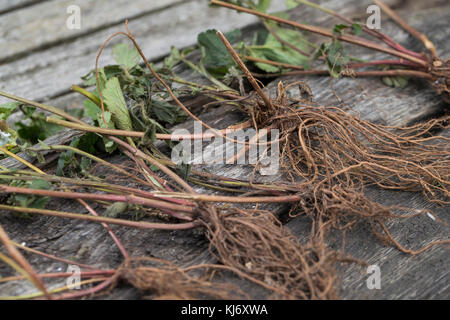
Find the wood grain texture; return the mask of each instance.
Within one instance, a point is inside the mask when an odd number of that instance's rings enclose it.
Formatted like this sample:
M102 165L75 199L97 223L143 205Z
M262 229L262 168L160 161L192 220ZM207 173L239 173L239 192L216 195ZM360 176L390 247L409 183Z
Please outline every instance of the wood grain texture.
M340 265L342 279L340 296L345 299L450 299L450 281L448 274L450 259L447 248L436 247L418 256L406 255L391 247L384 247L366 224L360 224L347 233L345 252L381 268L381 290L369 290L366 285L367 276L366 269L353 265ZM81 39L32 54L28 57L12 62L0 68L0 86L8 85L12 93L23 92L26 97L41 100L52 98L52 104L63 107L75 101L75 95L61 95L71 83L78 81L77 70L85 65L86 61L93 62L96 49L109 32L100 31L87 36L90 44L79 51L74 43L82 44ZM19 219L11 215L0 212L0 222L16 242L25 242L29 246L52 254L105 268L117 267L121 260L120 252L102 227L93 223L59 219L51 217L38 217L28 220ZM425 81L414 81L405 89L391 89L383 85L379 79L336 79L332 85L345 105L365 119L390 125L403 125L446 112L447 108ZM145 231L113 226L112 228L133 256L149 255L167 259L182 265L215 261L208 252L208 243L200 231ZM436 45L439 55L449 58L450 45L446 39L450 32L448 3L439 1L426 2L392 1L388 3L400 5L400 13L414 26L427 34ZM389 228L396 239L407 248L417 249L434 240L447 238L450 230L424 215L413 219L390 224ZM449 207L432 207L420 193L396 192L367 188L367 195L372 199L386 205L403 205L419 210L427 208L440 218L449 223ZM154 42L150 45L143 42L146 51L165 53L171 44L182 46L192 44L198 31L202 30L202 25L194 23L191 18L177 24L161 24L161 33L171 26L170 30L178 34L178 38L170 36L170 42L155 42L166 48L158 51ZM341 105L330 88L329 77L284 77L283 81L305 80L311 87L317 102L328 105ZM222 128L242 120L243 115L226 106L201 113L201 119L217 128ZM199 167L219 175L248 179L253 168L249 166L223 165L206 165ZM323 3L330 8L337 9L351 16L365 16L365 2L331 0ZM390 21L382 19L382 30L404 45L420 50L420 44ZM300 21L317 22L324 26L331 26L337 22L310 9L294 10L294 16ZM301 216L286 222L286 227L302 240L308 236L310 225L308 218ZM27 254L27 258L40 272L54 272L67 269L64 264L56 263ZM0 286L0 294L22 294L35 291L29 284L16 282ZM254 297L262 297L263 291L228 274L223 274L226 281L236 283ZM50 208L78 212L85 212L75 201L51 201ZM129 288L125 287L113 291L109 298L123 299L138 298L140 294ZM131 29L136 31L141 39L154 39L147 35L148 24L135 22ZM340 249L342 242L341 233L332 233L326 241L333 249ZM188 8L201 10L201 2L192 1L183 5L184 11L189 16ZM279 214L286 214L287 206L270 205L265 208ZM369 57L368 51L350 48L351 54L364 58ZM21 78L11 77L13 68L21 68L19 61L23 61ZM117 155L106 160L115 163L124 163L125 157ZM13 274L8 268L0 264L0 275L5 276ZM163 23L165 15L163 11L152 17ZM223 21L227 16L215 16L215 23L224 25ZM273 95L278 79L267 85ZM68 59L76 66L75 70L63 66ZM192 120L178 126L192 130ZM264 181L280 179L281 175L260 178ZM199 79L185 70L182 74L191 79ZM107 63L109 54L105 53L103 63ZM57 281L51 281L51 286L59 285ZM31 77L32 81L26 82L27 74ZM239 19L246 19L244 15L238 15ZM294 89L291 94L299 94ZM73 53L76 59L69 58ZM450 136L449 130L444 135Z
M9 12L12 11L21 9L25 7L35 5L47 0L2 0L0 3L0 14L4 14Z
M180 0L155 0L151 1L135 0L131 6L129 1L123 0L114 0L115 5L111 6L111 1L105 0L54 0L52 1L45 1L32 6L3 15L0 21L0 36L2 40L0 47L0 61L4 61L42 48L65 42L69 39L73 39L82 35L91 33L98 29L104 29L105 27L121 23L127 18L131 19L135 17L167 8L181 2ZM70 15L67 11L70 6L77 6L80 10L80 29L69 29L66 23Z

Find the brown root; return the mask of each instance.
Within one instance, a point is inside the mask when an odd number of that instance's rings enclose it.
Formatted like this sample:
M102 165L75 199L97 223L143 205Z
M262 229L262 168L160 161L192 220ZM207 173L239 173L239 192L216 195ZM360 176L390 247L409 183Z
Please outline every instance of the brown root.
M293 299L332 299L337 297L336 281L337 277L334 268L336 257L334 252L330 251L324 246L322 241L310 240L307 245L302 245L270 212L259 210L243 210L235 208L221 209L211 206L205 208L201 217L207 229L207 236L210 241L212 251L224 265L234 268L236 273L272 291L272 298Z
M411 191L422 191L430 201L449 204L450 191L450 153L449 142L450 138L432 134L437 131L448 128L450 116L434 119L407 127L394 127L371 123L351 115L336 107L312 106L302 100L289 99L281 82L278 87L278 98L274 100L275 112L268 114L267 108L260 109L261 100L254 102L252 117L256 119L259 127L279 128L280 135L281 164L291 176L293 174L304 179L303 185L310 185L318 183L326 178L331 183L349 182L359 181L361 185L373 184L383 189Z
M432 81L433 86L436 90L442 97L444 101L450 104L450 59L445 61L439 60L435 60L432 65L431 69L431 73L433 76L433 83Z
M248 297L240 289L230 284L215 282L211 281L210 277L203 275L193 274L197 268L190 268L190 271L185 268L181 268L168 261L155 258L134 258L126 261L120 268L120 277L127 282L131 284L142 292L148 294L151 299L172 299L180 300L203 299L243 299Z

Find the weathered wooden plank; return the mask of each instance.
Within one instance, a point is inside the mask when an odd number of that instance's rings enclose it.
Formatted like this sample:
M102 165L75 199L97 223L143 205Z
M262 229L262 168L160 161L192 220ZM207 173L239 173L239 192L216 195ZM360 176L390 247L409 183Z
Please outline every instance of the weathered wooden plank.
M438 299L449 298L450 287L448 277L449 257L447 252L437 247L419 256L404 255L394 248L382 246L365 225L360 225L346 235L346 252L381 267L382 290L368 290L366 284L367 274L356 266L343 267L343 278L341 296L346 299L365 298L413 299L417 298ZM16 241L25 241L33 247L65 257L74 256L79 261L87 263L97 263L101 267L114 266L120 261L120 256L111 240L100 226L94 224L41 217L25 223L0 214L0 221ZM334 87L346 104L360 112L363 118L388 124L396 124L413 121L439 111L440 102L428 102L434 98L432 91L424 90L424 82L417 82L405 91L398 89L387 89L376 79L359 80L369 92L363 97L360 86L355 84L356 80L344 79L335 82ZM113 227L124 244L135 255L154 255L187 265L204 261L213 261L207 253L207 243L201 235L188 231L172 232L131 230L125 228ZM397 240L408 247L419 248L430 241L448 236L449 229L437 224L425 215L396 225L389 226ZM417 209L432 208L434 214L448 222L448 207L438 208L430 206L420 194L386 191L369 189L368 194L371 198L384 204L403 205ZM409 15L408 20L426 32L435 29L441 31L430 35L444 55L448 49L444 40L449 28L443 22L449 14L442 8L441 14L427 19L427 11ZM203 115L205 121L220 128L224 127L241 119L239 115L226 107L222 107ZM317 101L330 104L338 104L328 88L329 82L328 78L309 77L305 79L312 87ZM252 168L248 166L201 166L220 175L243 178L250 176ZM309 223L307 218L299 217L286 224L298 237L304 239L309 233ZM46 262L42 259L33 257L31 262L43 270L54 271L66 266L59 264ZM0 292L9 294L22 293L30 288L29 284L15 287L0 286ZM55 207L65 210L83 210L68 202L54 202ZM331 246L336 249L340 248L340 238L338 234L332 234L328 240ZM132 291L115 297L123 298L136 297ZM410 93L414 98L408 99L409 109L406 104L398 108ZM284 212L285 208L276 206L271 209L278 213ZM118 162L124 161L123 157L115 156L109 161ZM404 41L410 39L405 33L399 33L400 39ZM9 274L7 270L0 266L0 275ZM182 127L191 127L193 123L187 122ZM291 81L297 78L285 79Z
M112 6L111 1L101 0L75 0L54 0L39 3L33 6L11 12L2 16L0 23L0 36L3 40L0 44L0 61L4 61L36 50L56 44L65 42L69 40L115 24L122 23L125 19L129 19L173 6L183 1L177 0L156 0L152 1L140 0L134 1L132 6L127 0L116 0ZM80 29L73 29L67 27L66 23L71 13L67 12L69 6L77 6L80 10Z
M421 254L416 256L405 254L390 246L384 246L380 240L374 236L371 227L363 222L345 233L345 253L379 267L381 274L381 289L368 289L367 280L371 274L367 273L367 268L356 265L340 265L341 285L340 296L345 299L448 299L450 295L450 281L448 277L448 270L450 266L450 258L448 254L448 248L441 246L436 246ZM396 240L408 249L418 250L434 240L442 240L448 237L450 228L433 221L427 214L410 220L400 220L389 224L388 226ZM368 188L367 195L372 199L385 205L402 206L418 210L428 209L435 216L449 223L449 206L441 207L430 205L422 195L417 193L399 192ZM307 237L310 231L310 220L306 217L299 217L287 223L286 227L301 238ZM342 243L342 233L333 231L328 237L327 241L332 248L340 251Z
M20 9L29 6L37 4L45 0L3 0L0 4L0 14L6 13L11 11Z

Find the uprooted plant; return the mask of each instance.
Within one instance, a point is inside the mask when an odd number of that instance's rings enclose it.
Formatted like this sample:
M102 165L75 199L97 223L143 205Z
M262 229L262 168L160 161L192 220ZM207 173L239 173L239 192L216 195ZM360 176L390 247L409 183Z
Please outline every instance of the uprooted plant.
M308 91L305 83L279 84L277 96L273 98L266 94L222 33L216 35L256 91L243 98L235 91L206 90L220 101L225 98L248 112L248 120L232 128L217 130L202 122L204 126L221 136L238 127L253 127L257 130L269 128L279 129L281 163L288 181L268 184L232 179L192 169L187 172L185 180L175 172L177 167L152 144L156 139L171 140L171 134L154 120L175 119L181 110L195 120L200 120L180 100L163 78L151 66L126 25L127 32L118 32L107 39L99 53L97 60L108 41L118 34L130 38L151 74L146 76L141 70L129 79L108 78L96 65L95 76L97 86L95 94L75 88L88 98L94 126L60 110L0 92L4 96L44 109L65 119L50 117L46 121L89 133L90 137L100 138L106 148L118 148L135 164L132 169L112 164L78 147L83 144L80 138L69 146L60 145L50 146L43 144L29 150L33 152L60 151L72 160L77 155L103 166L115 174L100 179L84 164L79 178L48 174L3 147L1 151L25 164L31 170L10 170L2 168L0 193L11 195L9 205L0 205L0 210L45 215L103 223L126 259L118 270L84 270L83 275L100 284L80 292L53 296L59 290L48 291L39 280L49 275L38 275L19 254L5 233L1 238L15 262L1 254L1 259L26 276L49 298L72 298L99 292L115 284L118 279L123 279L157 298L229 298L231 294L242 298L242 293L235 288L218 283L201 271L228 271L265 288L276 298L295 299L326 299L337 297L336 262L346 258L326 246L326 235L330 228L345 229L361 221L368 222L379 237L407 253L416 254L436 244L449 243L449 240L436 241L417 251L406 249L393 238L385 223L393 219L407 217L369 199L363 192L364 185L375 185L379 188L423 192L430 201L446 205L448 201L450 180L448 138L431 134L448 126L448 116L408 127L389 127L370 123L337 109L313 104L311 97L290 99L285 92L296 85ZM160 260L134 261L109 227L109 223L136 228L174 230L204 227L212 253L221 264L181 268ZM290 215L307 214L313 222L309 241L302 243L286 230L274 214L262 209L236 208L232 204L291 203ZM135 117L152 127L148 132L135 131L121 88L126 85L132 87L136 77L148 86L146 92L133 92L141 118ZM43 197L73 199L79 201L90 215L44 209ZM176 223L154 223L116 218L117 213L127 211L131 207L142 212L159 211ZM145 95L151 100L152 88L166 93L173 101L168 115L163 112L168 102L159 99L159 113L145 112ZM230 196L198 193L188 182L227 192L257 192L257 195ZM102 205L113 217L99 216L86 201L94 201ZM134 186L125 185L117 177L128 177ZM247 146L259 141L235 141ZM187 134L183 139L203 138ZM159 83L159 88L150 80L150 76Z

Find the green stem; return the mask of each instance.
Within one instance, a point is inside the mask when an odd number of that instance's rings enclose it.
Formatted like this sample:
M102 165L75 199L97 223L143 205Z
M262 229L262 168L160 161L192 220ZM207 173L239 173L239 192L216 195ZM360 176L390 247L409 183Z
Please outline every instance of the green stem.
M210 81L216 85L223 90L228 91L236 91L231 88L227 86L209 74L206 70L203 64L203 63L200 62L199 66L196 65L190 61L185 58L182 58L181 61L183 62L189 67L196 72L202 75L208 79Z
M145 229L177 230L188 229L194 228L199 226L199 223L195 221L187 223L171 224L151 223L143 221L139 222L121 219L112 218L81 214L60 211L43 209L31 208L20 207L5 205L0 205L0 210L19 212L23 213L38 214L50 216L54 216L64 218L75 219L95 222L99 223L103 223L112 224L136 228ZM5 213L4 211L0 211L0 213Z
M72 85L72 90L77 92L81 94L90 100L98 106L102 105L101 104L100 99L91 92L84 89L76 85Z
M30 105L60 116L76 123L82 124L86 124L84 122L60 109L47 105L36 102L23 98L0 91L0 96L2 96L22 103Z

